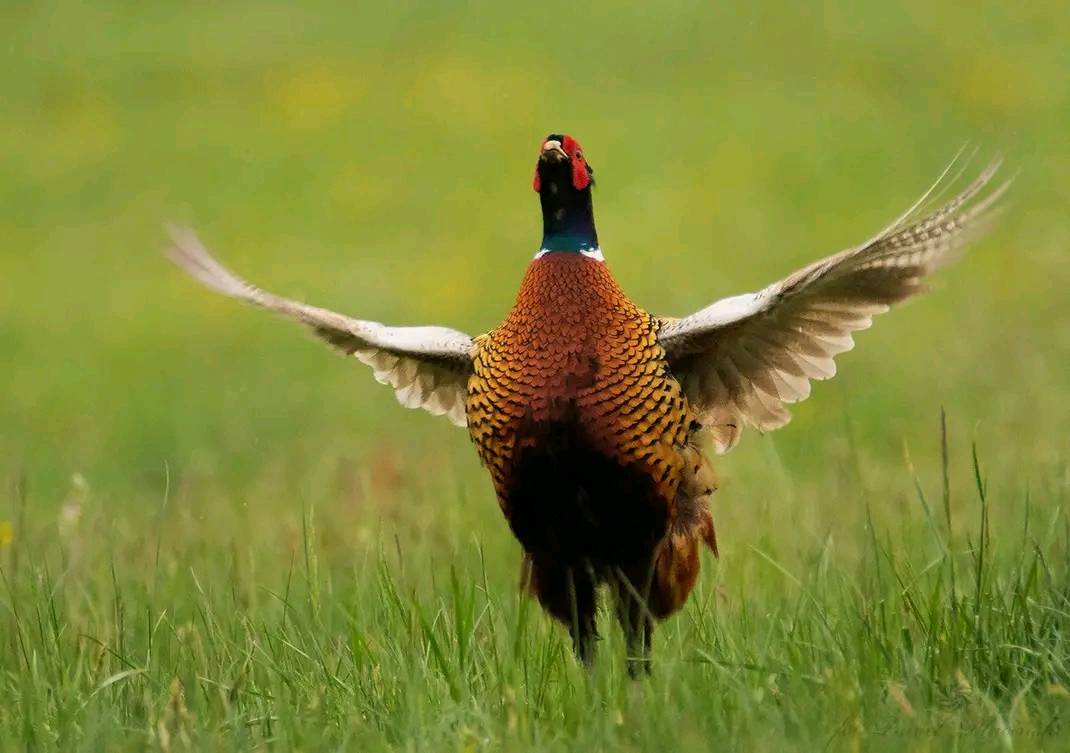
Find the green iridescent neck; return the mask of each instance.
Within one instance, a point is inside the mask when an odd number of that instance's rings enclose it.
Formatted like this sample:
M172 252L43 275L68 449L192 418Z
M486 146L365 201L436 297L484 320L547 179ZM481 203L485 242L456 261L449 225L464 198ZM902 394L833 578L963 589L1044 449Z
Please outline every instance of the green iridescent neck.
M543 235L541 249L551 251L573 251L577 252L596 249L599 245L593 215L593 209L590 187L578 192L568 185L563 187L554 186L549 190L544 189L540 196L543 218Z
M598 241L592 227L592 232L575 232L567 231L544 234L540 247L540 251L586 252L593 251L599 248Z

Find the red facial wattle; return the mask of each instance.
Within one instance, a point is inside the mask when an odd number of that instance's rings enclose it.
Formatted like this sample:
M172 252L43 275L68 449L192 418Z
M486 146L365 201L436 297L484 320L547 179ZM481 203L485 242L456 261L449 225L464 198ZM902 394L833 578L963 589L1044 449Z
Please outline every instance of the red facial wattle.
M590 170L582 152L582 148L578 142L570 136L564 135L561 141L561 147L568 157L571 169L572 183L576 190L581 191L589 186L591 182ZM533 188L535 192L541 192L541 178L537 166L533 178Z
M562 148L570 158L572 171L572 179L573 185L576 190L582 190L588 187L591 181L588 165L583 157L582 148L577 141L570 136L566 135L562 141Z

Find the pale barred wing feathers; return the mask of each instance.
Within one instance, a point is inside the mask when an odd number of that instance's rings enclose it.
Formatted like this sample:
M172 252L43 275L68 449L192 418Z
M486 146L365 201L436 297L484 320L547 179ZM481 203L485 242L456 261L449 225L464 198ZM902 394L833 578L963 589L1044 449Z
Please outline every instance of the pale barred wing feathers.
M852 333L870 327L873 316L885 312L893 304L923 290L923 277L953 259L956 251L990 225L995 204L1010 182L986 191L999 166L998 161L990 165L958 195L929 213L924 210L952 168L903 216L871 240L806 267L759 292L727 298L682 319L663 319L659 337L672 369L711 434L718 453L734 447L745 424L763 431L779 428L791 420L786 405L809 397L811 380L831 378L836 372L834 357L854 347Z
M388 327L376 322L361 320L271 294L245 282L213 258L193 232L185 229L171 229L172 245L168 253L172 260L195 279L216 292L246 301L281 314L308 326L320 337L371 367L376 380L393 388L400 403L408 408L422 408L436 415L444 415L455 425L466 426L465 404L468 378L472 370L473 339L464 333L444 327Z

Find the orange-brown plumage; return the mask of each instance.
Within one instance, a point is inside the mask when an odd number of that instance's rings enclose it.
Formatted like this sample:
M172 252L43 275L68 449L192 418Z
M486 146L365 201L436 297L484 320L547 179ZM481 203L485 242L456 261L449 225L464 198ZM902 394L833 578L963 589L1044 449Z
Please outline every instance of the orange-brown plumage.
M656 320L625 297L604 263L573 253L554 253L531 262L514 306L503 323L481 339L469 385L468 414L470 432L484 462L490 468L504 508L508 510L507 482L509 465L517 451L533 444L536 438L525 433L525 427L562 420L566 412L573 411L592 443L618 462L636 465L660 480L661 491L670 506L684 466L677 448L686 444L690 418L679 384L668 377L664 354L656 338Z
M592 587L603 580L615 585L625 606L632 603L631 589L645 598L631 608L635 630L654 617L666 617L683 604L697 577L699 542L715 544L705 500L712 488L712 476L695 443L699 424L678 382L672 376L657 337L659 321L627 299L603 262L575 252L548 253L531 262L512 310L501 325L480 339L468 385L467 415L470 434L484 463L490 469L500 504L527 553L534 575L533 590L550 612L567 622L571 622L574 595L568 587L545 587L547 578L572 578ZM576 636L581 653L585 635Z

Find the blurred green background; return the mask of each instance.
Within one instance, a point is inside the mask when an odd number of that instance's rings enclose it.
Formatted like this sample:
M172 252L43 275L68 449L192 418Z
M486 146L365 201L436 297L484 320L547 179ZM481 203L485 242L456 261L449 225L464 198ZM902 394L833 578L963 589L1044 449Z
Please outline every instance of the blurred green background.
M1070 495L1070 225L1070 14L1061 3L557 3L7 2L0 20L0 748L106 749L186 742L185 748L335 745L439 750L528 749L709 749L709 739L738 735L815 750L889 720L909 731L986 728L996 709L1024 745L1066 713L1066 505ZM563 632L537 616L526 633L516 589L517 550L465 433L428 414L404 410L361 364L337 356L293 326L204 291L163 259L164 222L191 223L223 261L263 288L390 324L442 324L479 334L503 318L541 234L531 178L539 142L552 130L576 135L597 172L596 213L605 256L625 290L652 312L676 316L773 281L816 258L868 238L913 202L966 141L980 148L974 167L1000 153L1016 180L999 227L934 282L934 292L880 319L779 433L746 433L739 448L717 462L723 483L713 502L723 557L707 563L692 603L657 633L658 669L649 685L628 686L613 655L591 682L567 657ZM948 412L950 537L941 511L940 408ZM974 491L973 444L985 494Z
M854 532L857 516L837 494L859 472L886 512L913 507L904 450L923 474L936 472L939 408L947 407L956 463L976 440L998 487L1066 493L1070 373L1068 186L1070 101L1067 12L1059 3L960 5L923 1L885 4L542 3L526 7L489 3L6 3L0 56L0 476L7 482L0 518L16 517L19 478L44 541L64 500L89 488L109 515L156 508L168 482L193 533L225 539L233 530L208 524L216 515L264 531L294 525L309 502L344 516L334 534L348 556L353 532L403 499L407 517L390 530L403 538L427 527L450 539L450 515L477 522L506 548L510 539L465 434L430 415L403 410L360 364L336 357L289 325L205 293L162 259L164 221L191 222L220 257L261 286L359 316L399 324L438 323L478 334L501 320L540 236L538 206L529 184L537 147L546 132L562 130L580 138L597 172L596 210L604 251L623 288L654 313L683 314L724 295L755 289L815 258L866 238L912 202L967 140L980 146L980 161L1001 152L1017 178L1002 225L936 282L936 293L883 318L839 361L841 373L795 410L793 425L771 437L749 433L738 450L718 463L725 480L716 513L728 551L777 532Z

